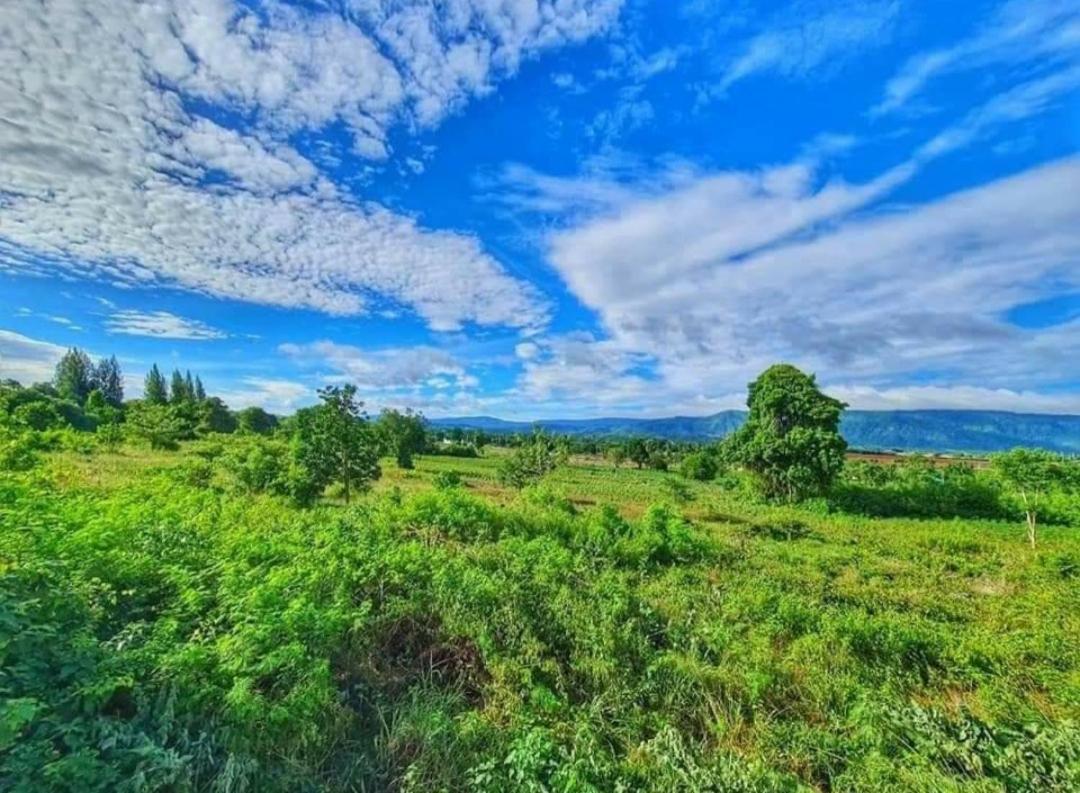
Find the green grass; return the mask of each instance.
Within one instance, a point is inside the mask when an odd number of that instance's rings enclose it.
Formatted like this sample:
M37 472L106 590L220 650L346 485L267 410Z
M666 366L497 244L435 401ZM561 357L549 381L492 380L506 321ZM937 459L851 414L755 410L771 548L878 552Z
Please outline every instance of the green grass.
M580 460L555 472L541 489L519 494L497 484L498 450L478 460L422 456L410 472L388 462L374 491L346 509L332 500L306 511L267 497L235 494L219 475L210 488L189 487L175 473L190 451L152 453L126 448L117 454L55 454L36 472L0 475L0 772L0 789L20 790L239 790L726 791L730 790L1067 791L1080 789L1080 537L1076 528L1048 525L1035 552L1027 547L1020 523L986 520L875 518L763 503L715 484L689 483L692 501L660 509L672 475ZM465 487L436 493L432 480L440 471L459 471Z

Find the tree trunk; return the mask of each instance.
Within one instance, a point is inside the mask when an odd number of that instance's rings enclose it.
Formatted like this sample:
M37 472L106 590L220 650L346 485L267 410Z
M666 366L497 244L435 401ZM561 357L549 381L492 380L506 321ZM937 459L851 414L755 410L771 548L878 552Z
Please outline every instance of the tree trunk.
M1032 549L1036 548L1036 510L1037 500L1033 504L1028 498L1026 491L1021 490L1021 498L1025 508L1025 512L1028 534L1028 538Z
M343 461L342 472L342 479L344 490L344 498L346 506L350 504L350 484L349 459L347 455L346 455Z

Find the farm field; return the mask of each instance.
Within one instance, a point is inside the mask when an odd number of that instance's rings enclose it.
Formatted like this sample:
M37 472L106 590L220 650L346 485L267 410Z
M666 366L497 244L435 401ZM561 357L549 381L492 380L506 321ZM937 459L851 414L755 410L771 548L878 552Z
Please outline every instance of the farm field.
M0 781L10 790L286 790L1071 791L1080 786L1080 534L1068 520L1050 520L1033 551L1018 517L870 517L820 499L788 506L766 503L730 481L703 482L577 456L535 485L519 491L499 483L500 448L473 459L420 455L408 471L386 458L372 490L345 505L334 489L317 505L303 509L276 497L239 491L224 470L203 466L199 442L170 452L133 446L49 452L29 471L0 473L0 687L6 700L0 725Z

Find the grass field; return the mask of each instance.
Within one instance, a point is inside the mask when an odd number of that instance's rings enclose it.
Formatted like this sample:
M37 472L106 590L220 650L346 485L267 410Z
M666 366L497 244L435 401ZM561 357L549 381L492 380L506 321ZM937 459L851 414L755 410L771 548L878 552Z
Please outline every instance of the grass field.
M477 460L424 456L407 472L386 461L374 492L345 507L332 500L306 511L269 497L238 494L221 475L195 486L184 478L190 453L124 449L119 453L55 453L35 472L0 475L1 689L7 700L0 724L0 787L13 790L622 790L1069 791L1080 787L1080 533L1067 526L1046 526L1038 550L1027 548L1020 523L1001 520L872 518L811 506L773 506L713 483L690 482L673 504L670 474L576 459L524 494L503 488L495 478L499 449ZM434 477L445 470L459 472L465 487L438 491Z

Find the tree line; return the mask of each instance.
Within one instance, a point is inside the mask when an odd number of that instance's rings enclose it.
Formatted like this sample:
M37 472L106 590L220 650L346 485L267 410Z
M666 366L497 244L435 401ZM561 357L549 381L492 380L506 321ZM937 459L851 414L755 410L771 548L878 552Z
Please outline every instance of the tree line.
M63 429L95 430L101 444L116 447L126 436L142 440L154 449L173 449L181 441L216 435L240 434L250 439L225 456L239 478L254 490L269 490L310 503L330 484L337 482L346 501L380 476L379 457L392 456L401 468L412 468L414 456L424 452L474 458L491 442L512 449L499 463L498 478L509 487L522 488L537 482L576 454L603 454L616 468L628 463L640 469L675 470L685 478L707 482L733 470L747 474L761 498L792 503L825 496L862 508L889 509L882 496L904 500L898 481L914 501L935 501L968 514L989 514L998 497L962 472L951 472L944 479L956 493L941 501L941 492L875 467L873 476L845 464L846 443L838 428L845 404L821 392L814 377L788 364L773 365L748 385L748 418L738 430L719 442L705 445L650 438L596 439L534 433L530 435L492 435L476 430L430 428L419 412L386 410L374 421L368 417L353 385L321 388L318 403L282 420L256 405L232 412L221 398L208 395L199 375L175 369L168 380L155 363L146 375L143 399L124 401L122 372L115 356L94 361L83 351L73 347L58 361L52 382L24 388L12 381L0 383L0 421L9 426L35 431ZM1080 489L1080 467L1076 459L1039 450L1019 449L991 457L996 486L1005 487L1024 513L1029 542L1035 544L1040 514L1045 511L1048 493Z

